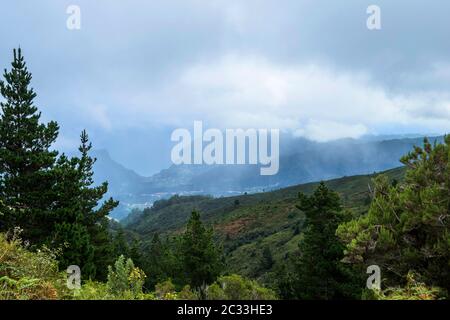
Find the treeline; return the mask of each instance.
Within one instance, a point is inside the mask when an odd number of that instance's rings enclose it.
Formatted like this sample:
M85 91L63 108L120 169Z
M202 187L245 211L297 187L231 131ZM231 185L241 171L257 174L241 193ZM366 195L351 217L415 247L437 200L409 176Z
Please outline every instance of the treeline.
M124 255L129 258L146 273L146 279L144 287L149 291L153 291L158 283L170 280L174 284L176 288L181 288L187 285L193 288L199 289L213 283L219 276L225 272L225 260L221 247L215 244L213 237L213 230L203 225L198 212L194 211L186 225L184 233L177 235L161 237L156 233L149 243L143 243L135 238L130 241L130 236L127 236L122 229L118 230L114 242L115 245L123 248Z

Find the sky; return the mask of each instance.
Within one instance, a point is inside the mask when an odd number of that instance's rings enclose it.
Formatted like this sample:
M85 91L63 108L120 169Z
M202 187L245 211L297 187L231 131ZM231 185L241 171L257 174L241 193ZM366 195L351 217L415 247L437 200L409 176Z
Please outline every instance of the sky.
M431 135L450 132L450 2L445 0L418 1L412 0L240 0L168 0L164 1L122 0L16 0L0 3L0 68L9 68L13 48L21 46L33 78L33 86L37 93L36 104L42 112L42 121L55 120L62 126L56 147L68 151L76 149L80 131L87 128L96 149L107 149L113 158L145 176L170 166L171 132L177 128L192 129L194 120L201 120L208 128L276 128L295 136L323 142L343 138L358 138L365 135L420 133ZM369 30L366 24L369 4L380 7L381 30ZM66 12L69 5L77 5L81 11L80 30L69 30L66 24L70 15Z

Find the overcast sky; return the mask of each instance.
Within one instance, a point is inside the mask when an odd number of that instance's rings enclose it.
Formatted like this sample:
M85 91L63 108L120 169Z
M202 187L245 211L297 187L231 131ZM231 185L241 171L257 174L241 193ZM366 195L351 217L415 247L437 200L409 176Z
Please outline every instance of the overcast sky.
M179 127L192 128L193 120L203 120L208 127L227 128L278 128L296 135L319 141L348 137L357 138L366 134L390 134L407 133L442 134L450 131L450 4L447 0L416 1L412 0L325 0L167 0L163 1L113 0L17 0L0 3L0 68L9 67L13 47L21 46L33 76L33 84L38 94L36 104L43 112L44 120L56 119L62 128L57 147L67 150L75 149L79 133L84 127L88 130L97 149L108 149L114 158L143 174L150 174L169 165L172 130ZM367 8L371 3L381 7L381 30L371 31L366 28ZM81 30L68 30L66 9L69 5L78 5L81 10Z

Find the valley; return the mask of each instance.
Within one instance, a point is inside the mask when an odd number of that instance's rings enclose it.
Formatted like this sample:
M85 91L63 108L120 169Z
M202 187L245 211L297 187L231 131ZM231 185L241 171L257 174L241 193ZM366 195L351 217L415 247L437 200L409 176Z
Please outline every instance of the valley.
M108 195L120 201L119 207L114 210L110 216L118 221L124 218L135 208L143 209L152 205L155 201L169 198L175 195L210 195L217 197L259 193L316 181L333 179L346 176L366 174L387 170L400 166L399 158L411 150L416 145L421 145L424 138L402 137L383 137L357 140L351 139L337 140L332 142L320 143L298 138L294 139L282 136L280 148L280 169L277 175L271 176L260 176L258 165L173 165L149 177L142 176L118 163L104 150L98 150L92 153L97 159L94 169L94 179L97 185L104 181L109 181ZM442 142L443 137L434 137L432 141Z
M140 213L135 212L122 222L129 237L138 237L142 242L144 246L150 241L155 233L165 236L169 236L181 233L192 211L197 209L201 214L202 220L213 228L218 242L223 245L230 272L236 273L266 282L266 277L296 249L302 236L301 232L304 219L303 213L297 208L299 192L310 194L317 186L319 182L313 182L261 193L215 198L207 196L175 196L169 199L155 202L152 208L147 208ZM369 187L377 174L344 177L326 181L326 185L339 193L344 207L355 217L365 213L371 201ZM400 167L385 172L391 180L402 180L404 173L404 168Z

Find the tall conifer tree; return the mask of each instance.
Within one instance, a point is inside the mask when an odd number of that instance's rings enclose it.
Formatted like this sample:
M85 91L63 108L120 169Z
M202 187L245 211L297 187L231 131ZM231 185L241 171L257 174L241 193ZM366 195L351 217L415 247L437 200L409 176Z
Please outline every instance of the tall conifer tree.
M84 277L94 277L97 270L106 270L108 264L113 263L112 249L108 227L107 215L119 204L111 198L98 207L98 204L107 192L107 182L93 187L93 165L96 161L88 155L92 147L84 130L81 135L80 156L69 158L63 154L59 158L57 151L50 150L52 143L56 140L59 128L56 122L40 123L40 113L34 104L35 92L30 86L32 75L27 69L21 50L14 50L14 56L11 70L4 72L4 81L0 81L0 92L4 99L0 104L0 211L0 231L7 231L19 226L23 230L22 237L34 246L46 245L52 248L61 248L63 253L59 257L60 267L64 269L69 265L75 264L81 267ZM101 277L106 278L105 272Z
M340 261L344 255L342 245L335 234L339 224L344 221L345 215L342 208L339 195L331 190L322 181L311 197L299 193L300 203L297 207L304 212L306 217L304 236L300 243L298 252L290 259L291 263L288 270L284 269L278 283L280 291L284 298L291 299L306 299L323 300L349 298L358 298L361 292L358 288L362 286L358 282L360 278L351 273L350 269L346 268Z
M181 238L181 256L183 268L188 282L193 288L199 288L204 285L212 283L222 271L223 267L223 263L221 253L218 247L214 244L213 237L213 230L205 227L200 219L200 215L198 212L194 211L189 219L185 233Z
M4 81L0 80L0 92L4 99L0 104L1 109L0 120L0 198L2 205L3 216L0 217L0 230L9 230L14 227L20 227L24 230L23 237L34 243L43 242L52 227L50 221L53 215L49 211L54 201L53 192L53 187L55 183L55 176L52 168L56 160L57 152L49 149L57 137L59 129L57 123L52 121L46 124L40 122L40 113L34 104L35 92L31 86L32 74L28 71L20 48L13 51L14 56L11 71L4 70Z
M113 251L108 230L107 215L119 204L111 198L98 207L99 202L107 191L107 182L99 186L93 186L93 165L97 159L90 157L89 153L92 147L85 130L81 134L81 143L79 149L80 157L67 158L63 155L58 161L56 168L60 179L57 188L59 206L57 212L58 221L55 227L55 245L59 245L64 247L60 263L65 267L72 264L79 265L82 269L85 278L90 277L105 278L106 274L101 272L110 264L114 262Z

